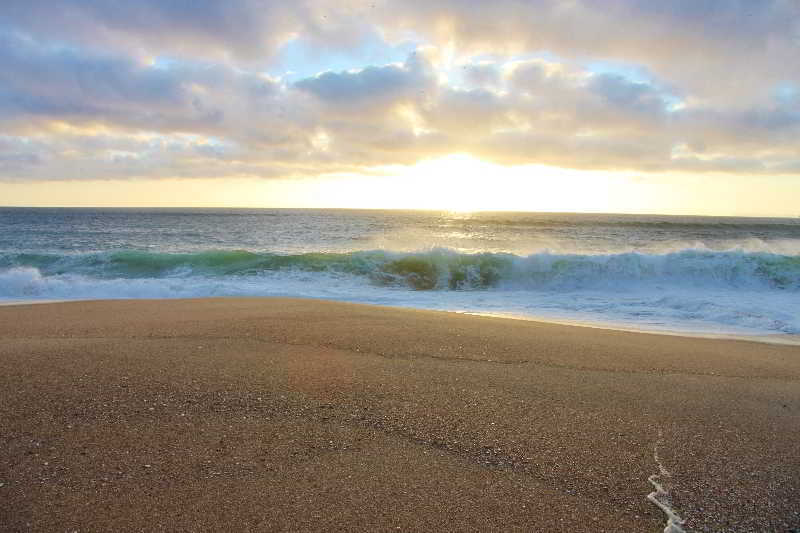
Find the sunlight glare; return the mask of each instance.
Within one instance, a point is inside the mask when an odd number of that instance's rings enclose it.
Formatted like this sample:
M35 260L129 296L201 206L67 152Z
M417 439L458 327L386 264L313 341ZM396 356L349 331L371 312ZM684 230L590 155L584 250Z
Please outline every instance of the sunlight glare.
M608 210L612 202L609 192L609 185L620 178L596 172L585 172L535 165L508 167L484 161L467 154L453 154L444 157L426 160L410 167L391 167L383 170L391 178L391 207L423 209L437 209L461 212L488 210L528 210L547 211ZM367 203L367 197L371 196L369 188L361 188L361 199Z

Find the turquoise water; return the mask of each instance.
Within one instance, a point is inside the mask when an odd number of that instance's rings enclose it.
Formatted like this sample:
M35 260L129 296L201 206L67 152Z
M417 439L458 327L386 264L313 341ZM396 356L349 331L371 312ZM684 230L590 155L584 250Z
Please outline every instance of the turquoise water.
M774 219L523 213L468 213L326 210L110 209L28 209L0 208L0 300L232 296L291 296L334 299L379 304L613 324L642 329L729 333L800 333L800 219Z

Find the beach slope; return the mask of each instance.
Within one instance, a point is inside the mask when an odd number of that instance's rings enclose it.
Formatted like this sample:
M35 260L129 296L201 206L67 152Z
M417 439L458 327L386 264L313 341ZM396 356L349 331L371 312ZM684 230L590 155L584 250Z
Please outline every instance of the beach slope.
M656 482L668 493L657 496L683 519L685 531L789 531L800 526L800 347L731 340L686 338L494 318L310 300L260 299L74 302L0 307L0 531L663 531L667 516L646 498Z

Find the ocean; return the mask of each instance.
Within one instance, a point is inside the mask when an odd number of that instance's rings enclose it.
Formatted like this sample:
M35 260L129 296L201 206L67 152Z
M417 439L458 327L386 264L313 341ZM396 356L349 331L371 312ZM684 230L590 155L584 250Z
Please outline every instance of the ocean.
M594 214L278 209L122 209L0 208L0 301L268 296L319 298L364 303L528 318L640 330L725 335L800 335L800 219Z

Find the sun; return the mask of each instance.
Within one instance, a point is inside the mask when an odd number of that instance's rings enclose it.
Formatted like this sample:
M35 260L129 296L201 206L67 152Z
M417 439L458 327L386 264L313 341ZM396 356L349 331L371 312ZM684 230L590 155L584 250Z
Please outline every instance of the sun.
M529 211L612 212L633 211L629 206L636 206L641 210L653 204L652 192L648 194L643 183L638 184L623 173L574 170L542 165L507 166L482 160L470 154L458 153L420 161L412 165L388 165L371 168L363 174L348 173L334 174L312 179L265 182L261 191L251 191L251 196L262 196L267 201L280 200L282 205L293 207L377 209L414 209L459 212L492 211Z
M541 165L506 166L481 160L469 154L459 153L422 161L414 165L396 170L392 177L391 194L396 206L459 212L486 211L561 211L608 210L611 204L610 186L618 177ZM616 198L624 196L617 189Z
M466 212L486 209L486 189L491 186L492 178L503 174L504 168L480 160L468 154L453 154L446 156L424 161L410 168L409 175L404 178L413 185L413 192L409 190L408 204L413 205L425 205L431 208L457 212Z
M309 188L297 191L296 197L306 198L305 206L314 207L377 208L386 209L417 209L465 212L487 209L487 190L491 190L493 182L508 172L504 167L482 161L468 154L452 154L446 156L423 160L413 165L389 165L373 168L368 175L333 175L305 183Z

